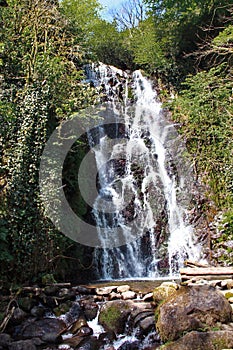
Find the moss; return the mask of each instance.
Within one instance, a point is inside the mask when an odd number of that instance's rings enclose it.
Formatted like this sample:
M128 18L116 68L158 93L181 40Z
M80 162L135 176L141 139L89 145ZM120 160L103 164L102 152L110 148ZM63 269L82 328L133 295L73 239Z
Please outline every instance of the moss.
M115 324L118 322L120 315L121 317L121 312L117 307L113 306L110 308L109 308L104 312L100 315L100 319L101 323L106 325L107 328L111 329L115 328Z

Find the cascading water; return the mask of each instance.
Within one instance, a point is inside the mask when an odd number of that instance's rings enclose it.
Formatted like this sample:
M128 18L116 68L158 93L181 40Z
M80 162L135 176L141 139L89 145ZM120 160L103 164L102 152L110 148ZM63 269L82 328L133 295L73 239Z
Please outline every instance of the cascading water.
M94 204L93 213L102 247L95 250L95 265L99 279L134 278L157 278L161 276L175 276L185 259L199 260L201 253L200 246L196 243L193 228L189 223L188 209L190 210L190 193L191 170L182 157L183 150L174 126L166 120L151 82L142 75L140 71L135 71L130 79L127 74L115 68L101 64L98 68L88 70L88 77L108 98L105 124L110 114L115 116L115 126L111 122L108 128L100 124L98 131L98 142L94 141L93 134L89 133L89 141L94 151L98 170L98 181L99 193ZM117 228L122 236L122 242L129 242L121 246L110 245L114 240L113 230ZM105 199L105 210L100 209Z

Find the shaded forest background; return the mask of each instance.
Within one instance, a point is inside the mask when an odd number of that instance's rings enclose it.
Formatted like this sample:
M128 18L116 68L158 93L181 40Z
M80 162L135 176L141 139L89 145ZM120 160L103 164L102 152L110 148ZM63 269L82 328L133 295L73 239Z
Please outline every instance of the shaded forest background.
M35 282L50 273L57 279L69 279L73 265L81 279L86 276L91 259L87 249L75 243L57 231L45 216L39 193L38 179L40 159L45 144L54 129L63 120L93 104L98 104L100 98L96 90L83 82L84 77L83 66L88 63L99 61L130 71L140 68L157 83L160 98L169 112L185 142L198 179L205 185L207 201L202 209L210 223L221 214L219 229L222 233L212 244L213 248L226 240L233 242L233 102L233 23L232 18L233 6L229 1L205 0L194 1L148 0L143 4L140 0L130 0L122 4L122 8L112 13L112 22L104 21L101 16L101 7L97 0L0 0L1 34L0 41L0 92L1 96L0 173L0 245L1 283ZM75 145L77 152L69 154L64 170L64 176L76 195L70 199L81 216L85 216L87 209L79 193L77 181L73 177L87 149L85 142L79 141ZM219 263L233 264L233 244L227 248L228 254L219 256Z

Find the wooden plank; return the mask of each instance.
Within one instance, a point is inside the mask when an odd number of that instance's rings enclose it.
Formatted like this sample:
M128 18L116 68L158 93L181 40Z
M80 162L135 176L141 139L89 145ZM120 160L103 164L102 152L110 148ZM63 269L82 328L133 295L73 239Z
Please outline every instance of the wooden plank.
M233 276L233 268L229 267L212 267L200 268L202 267L196 268L192 268L186 267L188 268L184 268L180 269L180 273L181 275L192 276L199 276L214 275Z

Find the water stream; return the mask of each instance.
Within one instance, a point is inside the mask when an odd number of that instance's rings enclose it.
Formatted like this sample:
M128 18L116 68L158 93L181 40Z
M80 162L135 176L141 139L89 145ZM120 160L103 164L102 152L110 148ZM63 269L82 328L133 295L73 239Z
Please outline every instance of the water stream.
M98 171L98 195L95 201L92 214L95 221L102 247L95 250L95 265L98 278L104 280L133 278L158 278L164 276L176 276L185 259L198 261L201 257L201 248L196 239L194 230L190 222L189 214L192 208L192 168L184 156L185 149L180 140L174 125L168 121L162 109L152 82L142 75L141 71L136 71L130 76L118 69L101 64L100 66L87 69L88 79L98 88L107 100L104 125L99 124L98 133L98 141L94 140L93 134L89 133L89 142L94 152ZM103 209L103 199L105 204Z

